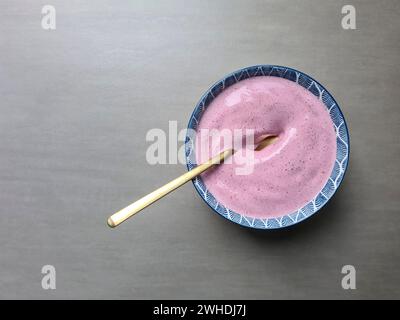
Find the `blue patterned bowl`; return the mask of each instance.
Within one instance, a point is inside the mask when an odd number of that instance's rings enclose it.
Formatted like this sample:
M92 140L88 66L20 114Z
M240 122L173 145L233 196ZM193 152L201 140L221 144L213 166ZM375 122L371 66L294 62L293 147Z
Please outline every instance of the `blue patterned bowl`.
M277 218L268 218L264 219L249 217L234 211L221 204L207 189L200 177L195 178L193 181L194 186L203 200L217 213L225 218L242 226L259 229L276 229L290 226L298 223L313 215L327 203L336 191L341 183L347 168L349 157L349 135L345 120L339 106L331 95L322 85L312 78L304 73L291 68L273 65L258 65L241 69L226 76L211 87L201 98L197 104L189 120L188 128L196 130L199 122L203 113L213 99L226 88L242 80L253 77L262 76L271 76L284 78L297 83L311 92L321 100L329 111L335 130L337 138L337 146L336 161L330 177L325 185L319 193L308 203L303 207L294 212L288 212L287 214ZM185 152L188 171L196 167L194 144L194 138L188 134L185 141Z

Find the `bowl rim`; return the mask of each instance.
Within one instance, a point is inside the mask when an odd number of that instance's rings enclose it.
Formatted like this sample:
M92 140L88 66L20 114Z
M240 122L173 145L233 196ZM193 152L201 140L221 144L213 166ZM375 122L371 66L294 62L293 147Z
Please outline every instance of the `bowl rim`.
M228 209L228 215L224 215L213 207L199 189L200 188L196 182L199 181L203 183L200 177L196 177L192 182L195 189L202 200L216 213L220 216L229 221L240 226L252 229L271 230L286 228L296 225L313 216L323 208L332 198L336 193L343 181L347 171L350 159L350 137L348 127L342 111L339 105L331 93L319 82L307 74L294 68L279 65L269 64L259 64L241 68L227 74L217 81L212 84L199 99L189 119L187 130L192 129L191 124L199 108L204 108L203 113L211 102L220 92L214 96L212 90L229 78L234 77L236 82L223 87L224 90L233 84L249 78L253 78L257 76L273 76L283 78L297 83L315 95L310 89L313 83L321 89L321 94L326 93L333 103L331 107L327 106L323 100L321 95L320 99L328 109L333 124L335 128L336 140L340 139L338 130L340 126L337 129L330 112L334 107L340 115L345 130L344 135L346 139L347 154L342 160L344 163L343 172L337 176L340 178L332 193L327 197L319 207L315 207L315 201L327 185L330 177L319 193L309 202L304 206L298 209L297 213L313 202L314 206L314 210L308 214L304 213L302 218L294 220L290 217L297 212L288 213L280 217L268 218L256 218L243 215L232 210L220 204L217 205ZM306 88L298 82L278 75L271 75L275 69L285 69L284 75L288 71L294 72L298 79L301 75L311 82L310 88ZM192 167L188 160L190 148L189 138L186 132L185 143L185 157L187 170L191 170L192 168L197 166L197 164ZM258 70L252 77L249 73L250 70L255 68L261 70L263 68L272 69L268 75L263 74L257 75ZM247 73L248 77L237 79L235 75ZM205 107L205 101L211 93L212 98ZM281 223L285 218L289 218L290 223ZM230 215L239 215L241 219L235 219ZM268 224L272 220L278 221L278 223ZM217 201L217 200L210 192L209 194ZM336 153L336 162L338 154ZM255 223L260 221L262 223Z

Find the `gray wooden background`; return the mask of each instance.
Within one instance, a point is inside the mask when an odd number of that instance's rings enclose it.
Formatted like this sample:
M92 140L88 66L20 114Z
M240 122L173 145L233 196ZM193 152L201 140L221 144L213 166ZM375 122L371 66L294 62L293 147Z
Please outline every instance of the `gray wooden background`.
M0 298L37 298L41 299L104 298L188 298L400 298L400 175L399 171L400 149L400 77L400 2L395 0L307 1L272 0L254 1L102 1L22 1L0 0ZM185 128L195 103L208 87L225 74L244 66L263 63L290 66L306 72L323 83L339 102L346 117L351 137L351 157L349 170L341 189L328 206L311 219L291 229L273 232L252 231L230 223L209 211L190 183L114 231L105 226L109 214L185 171L184 165L151 166L146 161L146 133L153 128L168 129L168 120L177 120L179 129ZM46 4L54 5L57 15L57 30L47 32L41 28L41 7ZM344 4L354 4L357 15L357 30L343 30L341 9ZM357 290L342 290L342 265L353 264L357 271ZM48 263L56 268L57 290L43 290L41 268Z

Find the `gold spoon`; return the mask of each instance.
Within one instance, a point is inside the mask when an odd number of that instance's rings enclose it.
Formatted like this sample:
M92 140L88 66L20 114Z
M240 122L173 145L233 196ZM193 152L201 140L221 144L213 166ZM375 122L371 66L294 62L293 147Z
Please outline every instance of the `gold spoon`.
M173 180L133 203L110 216L107 221L108 227L114 228L132 216L158 200L194 178L215 165L220 163L229 156L233 154L234 150L233 149L229 149L222 152L218 155L201 164L177 178ZM259 151L269 145L275 142L278 138L277 136L268 136L261 140L255 149L255 151Z

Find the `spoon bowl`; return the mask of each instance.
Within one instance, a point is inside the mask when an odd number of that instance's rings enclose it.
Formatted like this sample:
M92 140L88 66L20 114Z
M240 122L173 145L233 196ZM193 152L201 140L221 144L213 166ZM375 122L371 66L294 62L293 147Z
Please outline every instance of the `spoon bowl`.
M272 65L258 65L244 68L227 75L208 89L197 104L189 120L188 129L196 131L203 115L212 101L224 90L242 80L254 77L262 76L266 76L283 78L296 83L310 92L322 101L329 113L336 136L336 142L337 146L335 163L332 171L326 183L322 188L308 203L294 211L286 213L279 217L267 218L254 218L240 212L236 212L230 208L224 205L208 190L201 177L197 177L193 180L193 184L200 197L208 204L213 211L230 221L246 227L266 230L282 228L294 225L312 216L328 203L341 184L348 166L350 147L349 135L346 123L338 104L328 90L317 81L303 72L287 67ZM185 148L187 167L190 170L196 167L196 159L195 140L187 134Z

